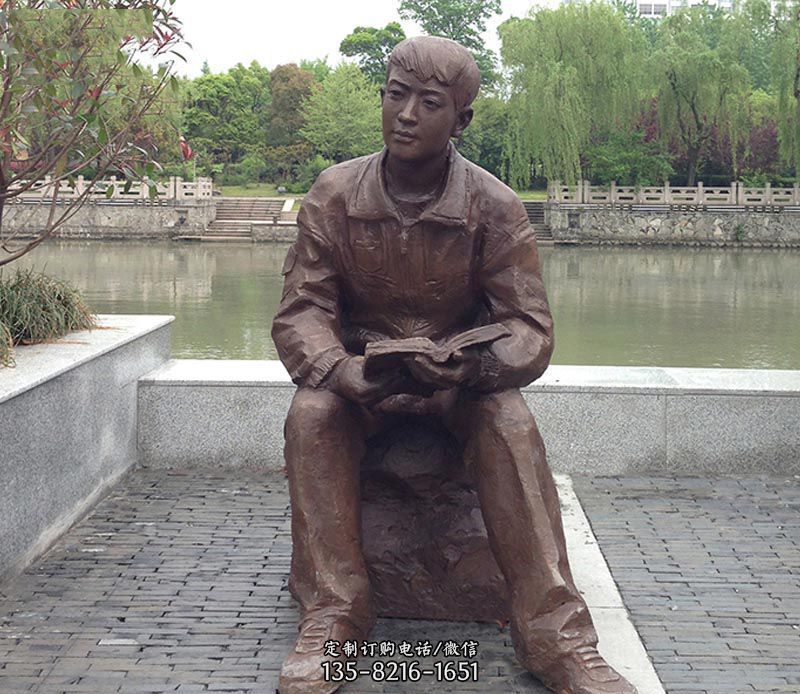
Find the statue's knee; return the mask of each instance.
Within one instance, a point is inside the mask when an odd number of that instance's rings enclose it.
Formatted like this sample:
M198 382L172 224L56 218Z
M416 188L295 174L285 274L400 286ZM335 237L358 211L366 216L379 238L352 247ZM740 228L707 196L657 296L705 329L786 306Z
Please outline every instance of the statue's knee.
M300 388L295 394L286 419L286 431L296 431L305 436L312 435L316 431L329 427L340 417L345 407L346 403L342 398L326 390L310 388Z
M483 425L500 432L516 432L529 433L536 430L535 421L521 393L517 388L483 395L476 404L475 414L478 425Z

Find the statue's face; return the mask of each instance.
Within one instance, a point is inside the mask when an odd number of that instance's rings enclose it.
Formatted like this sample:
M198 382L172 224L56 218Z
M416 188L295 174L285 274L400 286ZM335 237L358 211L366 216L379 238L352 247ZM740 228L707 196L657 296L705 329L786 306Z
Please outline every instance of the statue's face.
M383 138L391 156L401 160L422 162L441 154L447 147L450 138L459 136L470 120L464 116L465 108L459 113L450 88L433 78L423 83L414 73L406 71L395 65L391 65L386 85L382 92L382 124Z

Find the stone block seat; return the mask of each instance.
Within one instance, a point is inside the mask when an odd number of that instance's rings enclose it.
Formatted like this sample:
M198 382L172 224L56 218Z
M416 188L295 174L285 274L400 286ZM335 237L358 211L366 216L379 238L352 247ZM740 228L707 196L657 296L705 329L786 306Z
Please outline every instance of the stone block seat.
M453 436L440 426L414 419L402 420L369 441L361 472L363 549L372 584L379 616L401 618L493 622L506 622L509 614L505 580L491 552L475 488Z

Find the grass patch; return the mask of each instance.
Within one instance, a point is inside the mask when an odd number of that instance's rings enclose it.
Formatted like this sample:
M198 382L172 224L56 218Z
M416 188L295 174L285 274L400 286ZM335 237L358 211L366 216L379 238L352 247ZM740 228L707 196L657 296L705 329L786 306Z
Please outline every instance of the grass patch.
M67 283L28 269L21 269L9 278L0 277L0 366L12 366L14 362L12 349L13 345L35 344L55 339L75 330L89 329L96 326L96 319L84 302L78 290Z
M241 186L220 186L218 187L224 197L273 197L284 198L297 197L297 194L287 193L278 194L276 185L271 183L254 183Z
M537 200L546 201L548 198L548 194L547 190L526 190L524 191L515 191L520 199L525 200Z

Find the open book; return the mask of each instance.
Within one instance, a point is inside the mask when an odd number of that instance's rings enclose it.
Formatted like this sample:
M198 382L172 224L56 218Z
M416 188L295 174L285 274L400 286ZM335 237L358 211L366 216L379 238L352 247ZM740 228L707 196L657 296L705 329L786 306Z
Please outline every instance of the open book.
M424 354L436 363L444 364L461 350L488 344L512 334L503 324L495 323L479 327L458 334L439 344L425 337L417 337L371 342L366 345L364 354L365 358L364 373L369 378L386 371L402 366L404 359L419 354Z

